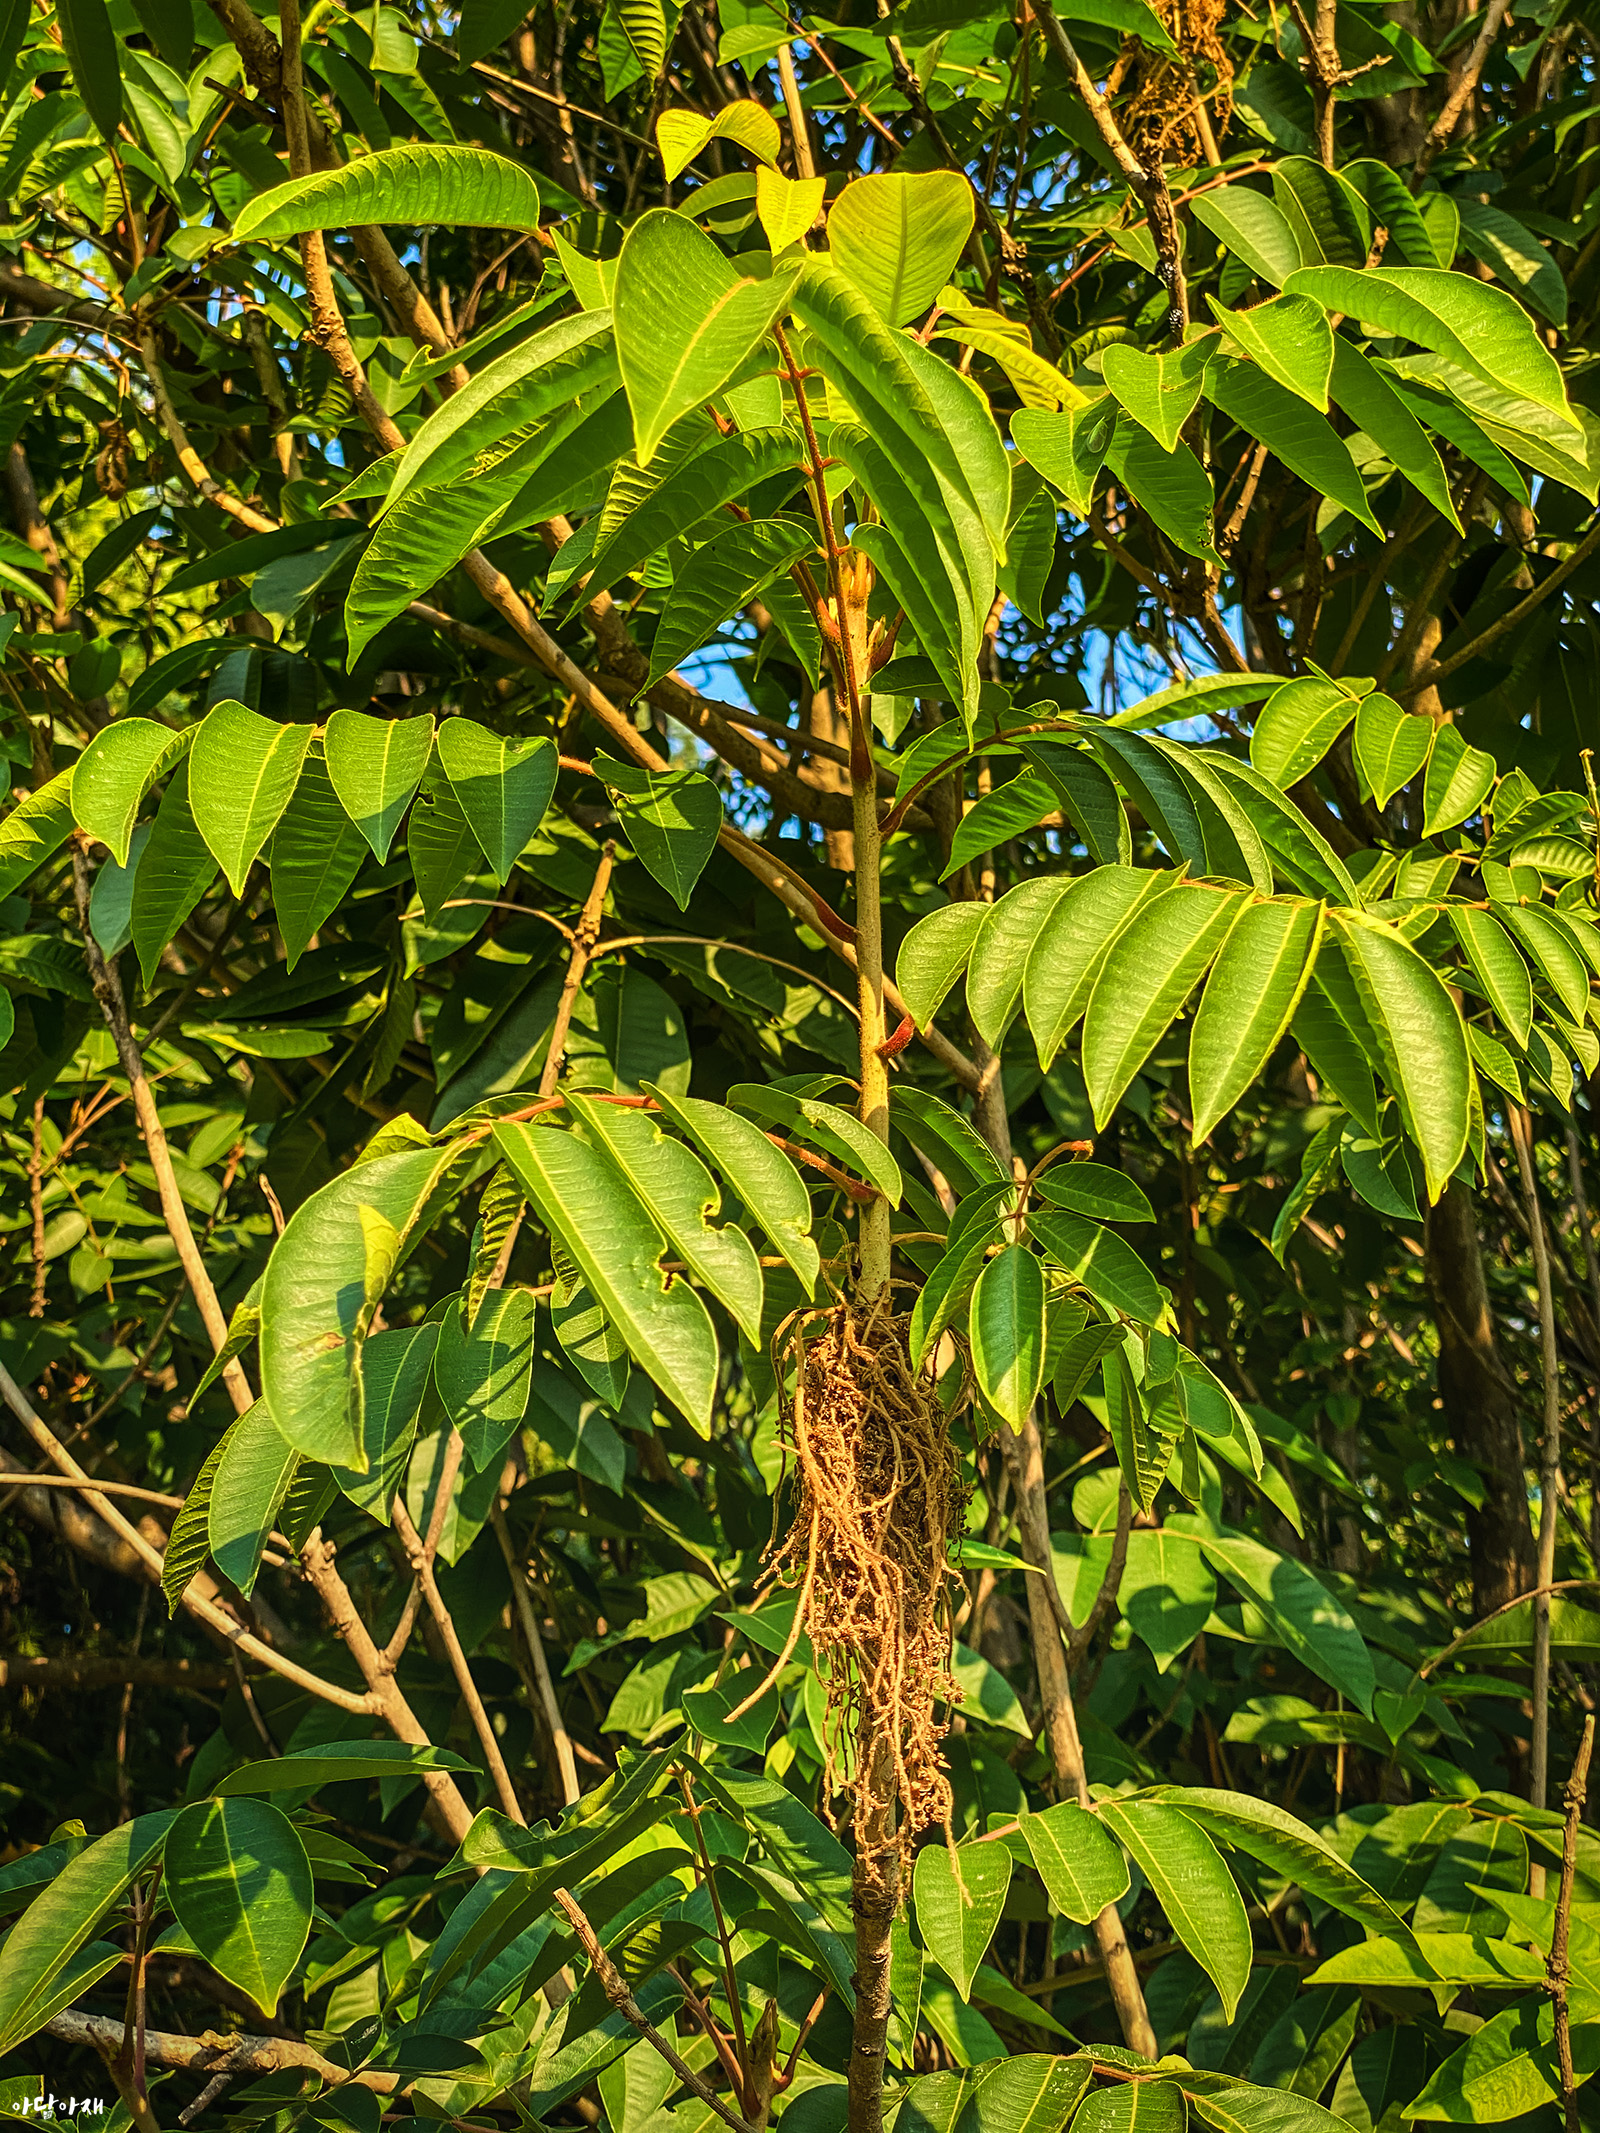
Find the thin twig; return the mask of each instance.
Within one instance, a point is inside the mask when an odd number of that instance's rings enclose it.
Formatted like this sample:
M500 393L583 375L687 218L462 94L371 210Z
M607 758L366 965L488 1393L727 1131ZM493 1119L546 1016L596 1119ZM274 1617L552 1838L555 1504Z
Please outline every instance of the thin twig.
M1565 1813L1562 1862L1546 1982L1554 2009L1554 2032L1563 2103L1566 2133L1581 2133L1576 2091L1578 2086L1572 2057L1568 1992L1570 1917L1576 1871L1579 1826L1587 1794L1589 1770L1595 1735L1595 1716L1586 1716L1573 1768L1564 1790Z
M556 1888L553 1896L573 1927L611 2005L629 2021L671 2067L682 2083L739 2133L758 2133L745 2118L729 2108L709 2085L686 2062L644 2014L626 1982L602 1946L587 1916L566 1888Z

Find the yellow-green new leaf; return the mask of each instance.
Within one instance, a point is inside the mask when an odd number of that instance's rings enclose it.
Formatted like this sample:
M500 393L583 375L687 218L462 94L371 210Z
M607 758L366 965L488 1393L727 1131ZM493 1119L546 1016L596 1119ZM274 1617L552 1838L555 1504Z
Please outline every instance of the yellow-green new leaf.
M743 279L715 242L685 215L664 208L650 210L631 226L620 254L613 291L618 361L634 420L637 462L647 465L672 424L685 413L712 400L761 341L786 306L800 270L799 263L781 268L767 280Z
M1164 452L1172 452L1178 444L1182 429L1200 399L1205 361L1216 348L1214 337L1190 343L1169 354L1146 353L1125 342L1112 343L1101 354L1102 374L1114 398L1135 421L1152 434Z
M947 282L972 230L975 212L972 184L959 170L876 173L854 179L839 196L828 217L828 241L833 262L857 286L890 325L903 325L928 309Z
M723 1176L724 1180L798 1277L809 1296L815 1285L820 1265L818 1249L810 1235L811 1207L805 1184L793 1162L747 1119L719 1104L669 1093L659 1084L645 1080L641 1086Z
M763 165L774 165L783 144L779 126L770 111L751 100L741 99L722 105L713 118L680 107L663 112L656 122L657 144L666 177L674 181L713 139L727 139L747 152Z
M822 206L826 185L826 177L790 178L764 163L756 172L756 198L758 219L774 256L800 241L812 226Z

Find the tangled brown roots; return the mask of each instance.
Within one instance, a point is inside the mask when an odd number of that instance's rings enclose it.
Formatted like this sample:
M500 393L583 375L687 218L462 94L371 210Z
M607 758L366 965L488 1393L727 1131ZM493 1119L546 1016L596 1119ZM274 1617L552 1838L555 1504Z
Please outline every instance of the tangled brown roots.
M1109 85L1114 96L1120 88L1130 92L1120 115L1123 131L1136 156L1148 166L1169 164L1182 167L1213 161L1216 142L1225 133L1232 111L1233 68L1219 34L1226 0L1152 0L1172 37L1176 53L1155 51L1136 38L1126 40ZM1202 97L1210 104L1209 122L1203 116Z
M951 1673L951 1594L958 1580L947 1564L948 1543L962 1528L965 1500L946 1416L929 1381L911 1371L906 1321L878 1303L863 1312L844 1304L797 1319L779 1352L780 1381L793 1386L786 1399L787 1435L798 1468L799 1498L794 1524L770 1560L778 1579L801 1588L795 1622L809 1633L827 1689L826 1790L850 1795L858 1859L892 1904L894 1857L904 1867L916 1836L933 1825L949 1826L953 1797L940 1746L947 1728L934 1707L961 1699ZM896 1799L901 1810L898 1834L888 1838Z

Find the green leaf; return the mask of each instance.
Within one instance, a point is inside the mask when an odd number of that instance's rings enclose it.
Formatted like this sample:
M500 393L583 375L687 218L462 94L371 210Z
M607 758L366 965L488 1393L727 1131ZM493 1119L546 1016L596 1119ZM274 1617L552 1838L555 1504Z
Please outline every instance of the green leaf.
M1038 824L1053 808L1056 794L1047 780L1033 770L1028 770L982 797L966 810L951 842L950 856L939 878L945 880L985 852L994 850Z
M1409 1134L1422 1154L1429 1201L1436 1201L1466 1152L1472 1072L1460 1013L1445 987L1416 950L1392 929L1351 916L1337 915L1340 936L1363 1003L1384 1041L1386 1076L1400 1101Z
M953 1859L946 1845L932 1842L917 1852L914 1876L914 1896L917 1921L926 1948L951 1978L963 2000L970 1998L972 1980L995 1932L1011 1878L1013 1859L1003 1843L963 1844Z
M1196 196L1189 204L1189 211L1262 280L1274 287L1281 287L1303 262L1293 227L1278 204L1266 194L1241 181Z
M313 1887L311 1869L299 1832L280 1810L255 1798L204 1801L181 1811L166 1842L164 1892L179 1922L206 1963L271 2016L305 1946L311 1922Z
M1381 692L1364 697L1356 714L1354 741L1355 759L1380 808L1411 781L1427 759L1435 735L1432 721L1424 714L1408 714L1395 700Z
M1322 307L1306 297L1280 296L1246 311L1229 310L1208 296L1211 312L1232 342L1278 384L1325 414L1328 408L1328 390L1335 358L1334 335Z
M106 143L116 140L123 106L123 88L119 41L113 29L104 0L58 0L57 17L63 47L72 79L90 119Z
M1210 1533L1196 1529L1199 1544L1213 1566L1262 1612L1276 1637L1301 1664L1344 1695L1369 1717L1375 1680L1372 1659L1356 1625L1342 1604L1304 1565L1242 1535L1225 1531Z
M1231 2075L1206 2072L1184 2077L1183 2087L1193 2119L1219 2133L1347 2133L1346 2122L1305 2096L1280 2088L1259 2087L1239 2082Z
M1175 450L1183 427L1199 401L1205 362L1215 344L1204 340L1190 343L1169 354L1146 353L1125 342L1114 342L1101 353L1102 373L1112 395L1129 416L1151 434L1165 453Z
M431 922L469 874L477 871L482 862L482 849L468 822L435 747L411 808L407 829L407 853L424 914Z
M1495 760L1485 752L1468 746L1452 724L1435 727L1424 783L1424 835L1456 826L1478 811L1490 793L1496 774Z
M188 750L193 729L177 734L157 721L125 717L109 725L91 739L71 774L71 805L79 827L106 845L119 868L127 865L133 826L143 799L162 775Z
M674 181L712 139L729 139L764 165L776 165L783 141L776 119L766 108L750 99L738 99L724 103L710 119L691 110L676 108L662 112L656 122L656 139L666 177Z
M948 281L972 231L975 210L972 186L962 171L922 170L908 173L890 172L854 178L838 196L827 218L828 245L834 265L858 287L889 326L903 325L925 312Z
M654 82L660 74L665 60L668 40L668 26L663 0L615 0L617 16L627 43L649 81ZM620 83L612 86L613 94Z
M1182 2133L1188 2119L1183 2092L1174 2080L1142 2078L1095 2091L1084 2100L1073 2120L1074 2133Z
M1024 407L1011 417L1011 432L1020 452L1045 480L1062 493L1078 517L1088 517L1097 476L1111 448L1118 422L1118 402L1109 394L1080 408L1058 412Z
M1344 313L1382 336L1409 340L1450 360L1490 385L1523 398L1573 424L1559 365L1540 340L1531 319L1511 295L1471 276L1433 269L1315 266L1289 276L1286 289L1313 297L1330 312Z
M1179 443L1169 454L1145 429L1125 415L1118 420L1106 461L1144 514L1185 553L1219 564L1214 547L1213 514L1214 496L1209 476L1186 444ZM1211 391L1209 370L1205 390Z
M1257 720L1250 744L1250 759L1255 768L1281 788L1289 787L1313 770L1356 714L1358 699L1338 683L1311 676L1291 680L1274 693Z
M926 1031L943 1001L967 969L972 950L989 917L989 908L979 902L952 902L933 910L915 924L902 942L896 960L896 984L917 1027Z
M209 1552L218 1569L248 1598L254 1587L263 1548L299 1463L299 1455L278 1432L264 1401L259 1400L228 1429L211 1487L208 1520Z
M1062 1266L1099 1302L1142 1323L1152 1323L1161 1315L1162 1291L1139 1254L1113 1231L1076 1214L1036 1213L1029 1218L1030 1233L1050 1258Z
M1193 1139L1203 1143L1217 1123L1239 1102L1264 1069L1297 1010L1317 954L1323 922L1322 905L1285 899L1251 905L1230 933L1207 980L1194 1021L1189 1050L1189 1078Z
M1361 475L1343 439L1324 416L1260 367L1219 356L1208 366L1205 376L1205 395L1314 490L1378 533L1382 530L1370 507Z
M1079 1924L1091 1925L1104 1909L1119 1902L1130 1884L1125 1856L1108 1835L1101 1820L1074 1801L1066 1801L1039 1813L1026 1812L1021 1816L1022 1835L1054 1908Z
M803 462L800 433L786 426L741 431L718 440L713 433L695 433L691 417L682 426L688 457L674 465L672 444L665 444L647 469L639 469L626 459L618 466L601 520L600 538L588 566L590 585L609 585L630 574L666 544L716 516L758 484L790 468L797 474Z
M728 1089L727 1101L789 1134L812 1141L856 1169L895 1207L901 1203L905 1186L897 1162L878 1136L847 1111L817 1099L801 1096L782 1088L738 1082Z
M196 827L188 795L188 762L178 764L163 795L135 872L130 917L131 936L147 989L160 966L160 954L214 880L218 864ZM0 841L3 837L14 816L0 830Z
M1177 1807L1214 1837L1261 1861L1306 1892L1381 1933L1408 1940L1411 1933L1398 1914L1321 1835L1272 1803L1243 1794L1212 1788L1162 1785L1147 1796Z
M758 1258L743 1231L732 1223L717 1229L707 1219L719 1206L720 1190L695 1154L662 1132L657 1122L645 1113L585 1099L574 1092L567 1097L570 1112L605 1151L694 1277L723 1303L752 1344L761 1343L763 1280Z
M1215 1605L1216 1583L1196 1541L1173 1532L1138 1530L1130 1533L1123 1579L1117 1603L1132 1632L1148 1647L1158 1669L1164 1672L1204 1628Z
M281 725L232 700L215 706L197 730L188 758L188 798L196 828L221 867L235 897L242 896L249 869L269 837L293 794L314 728Z
M1103 967L1116 942L1146 905L1175 886L1176 877L1156 870L1107 865L1075 879L1042 928L1024 974L1024 1012L1046 1072L1088 1004Z
M232 240L274 243L312 230L345 229L378 223L409 227L430 225L531 231L539 225L539 194L533 175L516 162L481 148L427 143L380 149L333 170L316 171L273 188L248 200L233 224Z
M75 773L70 769L57 773L45 785L27 794L0 822L0 897L12 894L63 844L73 827L72 787Z
M1039 1259L1022 1245L1010 1244L984 1265L976 1280L969 1313L969 1331L974 1371L980 1393L1015 1432L1023 1428L1043 1382L1045 1349L1045 1298L1043 1272Z
M229 1439L225 1433L209 1454L174 1520L163 1555L161 1583L170 1618L175 1615L189 1584L203 1569L209 1557L209 1516L216 1475Z
M557 748L549 738L540 736L519 740L503 737L463 717L441 721L434 744L464 817L499 884L507 882L513 864L541 822L556 784Z
M761 342L787 304L800 269L786 266L766 280L742 279L713 240L686 216L662 207L648 211L630 226L618 263L613 296L620 371L634 417L637 461L648 465L669 428L683 414L712 400Z
M497 464L511 438L528 435L544 417L616 382L618 366L610 313L601 309L561 319L535 333L474 375L469 385L448 398L421 425L408 443L389 487L383 510L389 513L413 487L437 487L472 475L481 454Z
M273 835L270 861L273 907L284 943L287 967L292 970L317 933L342 902L366 857L367 843L342 806L329 775L321 742L312 740L293 793Z
M1091 1161L1076 1160L1053 1167L1036 1181L1035 1189L1052 1204L1103 1222L1138 1223L1154 1221L1154 1209L1141 1187L1123 1173Z
M414 1745L391 1739L360 1740L332 1740L301 1750L290 1749L276 1758L247 1764L228 1773L211 1788L215 1800L265 1795L281 1791L312 1792L324 1785L359 1779L417 1775L429 1770L467 1772L472 1767L453 1751L432 1746Z
M1458 530L1460 522L1439 451L1383 369L1340 334L1333 337L1333 367L1330 391L1338 407L1371 439L1414 487Z
M728 618L748 605L768 585L817 548L814 525L805 520L780 518L727 525L693 553L675 580L651 649L646 689L712 640Z
M1237 891L1183 882L1145 907L1115 939L1095 982L1084 1019L1083 1068L1097 1123L1104 1123L1221 948L1248 903Z
M608 789L631 846L648 871L666 889L681 910L686 910L694 887L715 848L722 824L722 799L714 782L696 770L679 770L663 774L620 762L599 750L592 759L594 771Z
M641 1086L716 1168L795 1273L808 1296L814 1288L820 1264L818 1250L810 1235L811 1207L803 1179L790 1159L750 1122L719 1104L671 1094L658 1084L646 1081Z
M1452 901L1446 911L1460 947L1502 1025L1521 1048L1527 1046L1533 1011L1533 995L1529 969L1498 919L1488 911Z
M1409 2118L1491 2126L1508 2124L1560 2098L1561 2078L1554 2038L1554 2008L1543 1995L1531 1995L1488 2019L1436 2072L1406 2110ZM1600 2066L1600 2001L1591 1993L1573 1994L1571 2042L1575 2072L1581 2080Z
M339 1489L357 1506L386 1526L390 1523L392 1501L401 1484L410 1454L416 1425L427 1388L440 1327L438 1321L426 1321L416 1327L392 1329L369 1335L362 1344L356 1368L360 1379L361 1441L366 1463L362 1469L335 1465L330 1470Z
M1077 825L1096 864L1126 863L1131 857L1131 838L1124 810L1112 779L1085 747L1033 737L1020 743L1020 753L1050 784L1066 819Z
M1498 907L1497 916L1520 944L1549 988L1573 1021L1581 1024L1586 1014L1590 997L1590 974L1569 933L1550 912L1528 905L1506 903Z
M1144 1873L1177 1937L1212 1978L1222 2000L1224 2021L1231 2022L1250 1972L1253 1948L1251 1932L1235 1880L1205 1831L1175 1808L1145 1801L1122 1803L1107 1800L1098 1807L1100 1818L1131 1854Z
M428 763L433 741L433 719L426 713L419 719L373 719L363 710L334 710L321 742L339 803L370 846L381 867Z
M56 2011L49 1996L53 1985L135 1879L156 1860L176 1815L170 1810L134 1818L80 1850L23 1913L5 1941L6 1960L0 1975L0 2054L8 2054Z
M293 1214L269 1261L263 1283L260 1351L263 1394L281 1435L305 1456L331 1465L361 1470L366 1455L356 1363L381 1294L370 1294L372 1218L393 1231L393 1264L404 1255L455 1189L453 1150L406 1150L361 1163L312 1194Z
M665 1244L656 1224L606 1155L550 1125L502 1124L494 1128L494 1141L548 1230L565 1246L593 1295L639 1365L704 1436L709 1430L718 1370L716 1337L704 1307L686 1282L666 1280L658 1268Z
M1272 173L1273 194L1295 234L1303 263L1308 266L1327 264L1361 267L1369 250L1371 232L1365 200L1336 170L1330 170L1306 156L1288 156L1276 163Z
M920 1369L930 1349L954 1320L984 1264L990 1247L1001 1238L997 1221L981 1221L957 1235L920 1286L912 1311L909 1346L913 1369Z
M469 1332L460 1303L446 1311L440 1322L432 1367L434 1384L447 1416L460 1432L466 1458L473 1471L483 1471L498 1456L523 1419L529 1401L536 1326L535 1299L522 1289L491 1291ZM364 1355L362 1372L364 1389L369 1379Z
M1498 206L1465 197L1458 202L1463 243L1508 287L1559 328L1566 325L1568 307L1566 283L1552 256L1525 225Z

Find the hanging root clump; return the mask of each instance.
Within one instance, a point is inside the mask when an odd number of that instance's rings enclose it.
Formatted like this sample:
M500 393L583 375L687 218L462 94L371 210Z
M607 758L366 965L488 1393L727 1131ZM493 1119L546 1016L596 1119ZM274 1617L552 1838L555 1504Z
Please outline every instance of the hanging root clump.
M1127 38L1108 84L1108 95L1127 97L1119 112L1123 131L1136 156L1148 167L1187 167L1216 161L1218 139L1226 132L1232 111L1233 66L1219 35L1226 0L1155 0L1156 10L1172 36L1175 51L1161 52L1135 37Z
M952 1595L960 1580L947 1564L948 1544L962 1529L966 1501L946 1414L929 1379L911 1370L906 1318L892 1316L882 1299L863 1310L844 1304L797 1317L778 1349L787 1439L798 1473L799 1499L793 1526L769 1558L776 1579L799 1590L795 1629L809 1633L827 1692L825 1791L849 1796L858 1859L890 1908L917 1836L937 1824L949 1831L953 1795L940 1747L949 1723L935 1709L959 1703L961 1692L951 1675Z

